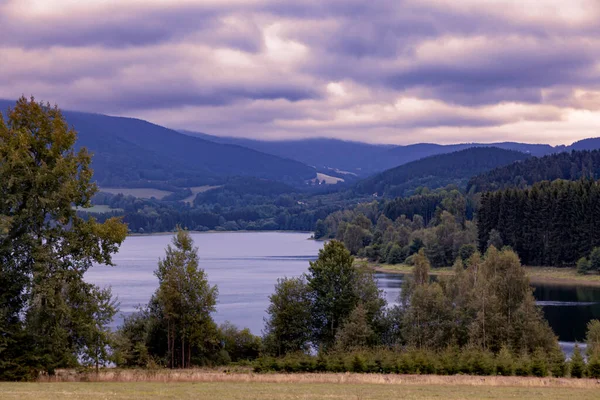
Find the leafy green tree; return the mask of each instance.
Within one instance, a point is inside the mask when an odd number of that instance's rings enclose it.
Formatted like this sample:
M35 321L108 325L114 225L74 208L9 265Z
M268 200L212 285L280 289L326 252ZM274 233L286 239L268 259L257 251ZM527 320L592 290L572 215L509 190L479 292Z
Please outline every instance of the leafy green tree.
M229 322L225 322L219 326L219 336L224 349L232 362L237 362L243 360L253 360L258 357L262 346L261 338L252 334L248 328L240 329Z
M170 368L179 367L183 368L191 366L193 353L196 356L209 353L211 349L216 343L216 326L211 316L215 309L218 291L216 286L210 286L204 270L199 268L197 250L189 233L183 230L179 229L173 240L173 246L168 245L165 258L159 261L158 268L155 273L159 281L159 286L155 294L156 301L167 324L167 340L169 363Z
M600 320L595 320L588 322L586 335L587 351L588 356L600 355Z
M399 264L403 262L406 258L406 255L402 248L397 244L393 244L388 253L387 252L387 257L386 262L389 264Z
M591 268L590 261L585 257L581 257L577 262L576 267L577 273L583 275L587 274L590 270Z
M354 259L341 242L331 241L320 250L318 259L310 264L306 278L309 287L311 298L311 315L313 334L313 345L327 349L334 345L337 332L360 301L362 302L372 322L381 315L385 302L376 286L372 272L354 265Z
M335 347L340 350L345 351L353 349L362 348L366 347L374 342L374 332L369 323L367 311L360 302L355 309L351 313L341 328L337 331L336 338Z
M288 278L279 279L275 287L275 292L270 295L270 302L267 312L268 316L265 322L264 340L267 351L272 355L282 356L288 353L308 351L311 338L311 310L312 304L308 285L304 277Z
M105 321L115 314L114 304L106 300L109 294L83 281L84 273L95 263L112 265L111 257L125 238L128 228L119 220L113 217L101 224L92 218L86 221L79 217L74 207L88 207L98 188L92 182L91 157L85 148L75 152L76 132L69 128L58 108L37 103L32 99L19 98L14 109L9 111L7 120L0 118L0 207L0 330L0 379L22 379L34 376L39 371L53 372L56 368L71 367L78 364L80 357L94 359L96 364L102 364L109 338Z
M590 264L590 270L594 271L595 272L600 272L600 247L595 247L590 254L589 260Z

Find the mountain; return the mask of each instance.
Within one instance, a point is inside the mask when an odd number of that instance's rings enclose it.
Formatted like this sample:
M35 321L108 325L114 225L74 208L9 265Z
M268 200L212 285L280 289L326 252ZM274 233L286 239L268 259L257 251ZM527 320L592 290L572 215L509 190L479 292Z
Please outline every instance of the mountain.
M182 131L184 133L220 143L234 144L286 158L293 159L314 167L324 172L348 172L361 176L366 176L397 165L393 159L387 157L387 151L393 148L393 145L377 145L365 143L323 138L282 141L268 141L240 138L214 136L196 132Z
M552 181L557 179L574 180L587 177L596 179L600 179L600 150L585 151L574 151L558 153L539 158L533 157L521 162L494 169L474 177L468 183L467 190L475 192L492 191L511 187L524 188L540 181ZM586 145L575 143L575 147Z
M78 147L87 147L94 155L93 160L94 176L101 186L150 186L159 187L164 185L179 186L194 186L217 183L228 177L239 176L249 176L280 181L292 184L303 184L305 180L316 178L316 170L296 160L292 160L231 144L223 144L183 134L173 130L138 119L68 111L63 111L65 118L78 132ZM14 101L0 101L0 111L14 105Z
M473 147L451 153L432 156L408 163L381 173L356 184L355 191L359 193L378 194L392 197L405 195L418 187L422 186L434 189L452 184L465 188L470 177L497 167L526 159L530 156L525 153L493 147Z
M240 138L215 136L197 132L183 131L183 133L219 143L235 144L278 156L296 160L315 167L321 172L327 173L337 176L335 172L343 171L350 172L364 178L385 170L427 157L441 154L445 154L475 147L495 147L508 150L513 150L537 156L541 156L558 151L564 151L564 146L556 149L548 144L531 144L512 142L490 143L469 143L446 145L423 143L402 146L390 145L380 145L323 138L285 141L268 141Z

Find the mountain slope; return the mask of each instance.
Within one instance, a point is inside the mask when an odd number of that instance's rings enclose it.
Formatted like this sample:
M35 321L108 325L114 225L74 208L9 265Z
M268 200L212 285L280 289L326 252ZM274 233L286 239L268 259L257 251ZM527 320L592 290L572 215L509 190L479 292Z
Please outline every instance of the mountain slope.
M451 153L432 156L408 163L381 173L356 184L355 191L359 193L375 193L388 196L401 196L406 194L420 186L424 186L433 189L452 184L462 187L466 186L469 178L481 172L490 170L499 166L513 163L528 158L527 154L511 150L506 150L493 147L474 147Z
M222 137L193 132L184 131L184 133L220 143L234 144L254 149L263 152L299 161L322 170L330 169L349 172L361 176L367 176L396 165L392 157L387 157L387 151L394 147L393 145L376 145L365 143L323 138L282 141L267 141L229 137Z
M361 177L367 177L376 173L427 157L454 152L475 147L496 147L508 150L513 150L537 156L545 155L555 151L552 146L544 144L531 144L511 142L506 142L486 144L478 143L467 143L447 145L428 143L421 143L403 146L389 145L376 145L365 143L322 138L286 141L268 141L208 135L203 133L184 131L184 133L220 143L236 144L274 155L297 160L320 169L329 169L351 172Z
M586 177L600 179L600 150L585 150L559 153L539 158L533 157L522 162L494 169L474 177L469 181L467 189L474 192L491 191L512 187L524 188L538 182L546 180L551 181L558 179L575 180Z
M93 164L96 180L102 185L156 185L163 183L179 186L190 186L214 183L231 176L250 176L280 181L295 184L299 184L316 176L315 169L298 161L286 159L236 145L222 144L183 134L139 119L107 116L105 115L66 111L64 115L69 124L77 130L79 135L77 146L84 146L94 153ZM15 103L11 101L0 101L0 110L4 110Z

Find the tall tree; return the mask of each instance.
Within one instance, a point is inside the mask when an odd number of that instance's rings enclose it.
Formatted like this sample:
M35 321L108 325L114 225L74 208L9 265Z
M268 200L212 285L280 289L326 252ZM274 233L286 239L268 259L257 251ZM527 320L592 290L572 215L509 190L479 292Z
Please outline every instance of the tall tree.
M106 340L104 321L115 313L110 303L106 301L106 293L83 281L83 274L95 263L112 265L111 255L116 252L127 233L127 228L120 220L112 218L101 224L94 219L84 220L77 216L75 207L88 207L98 187L92 182L91 157L85 148L74 151L77 135L74 129L69 128L58 108L19 98L14 109L9 110L7 120L0 119L0 288L0 357L0 378L19 379L43 370L51 373L56 368L76 365L83 354L99 349Z
M217 332L216 327L211 315L215 310L218 293L217 287L210 285L203 269L199 268L197 250L189 233L179 228L173 240L173 245L167 246L165 258L159 261L158 268L155 273L159 281L159 286L155 295L156 302L162 312L162 316L167 323L167 343L169 362L171 368L179 367L184 368L192 365L192 355L197 356L206 353L209 347L215 346Z
M277 355L284 355L290 352L308 352L311 336L310 328L311 322L311 301L309 288L304 277L297 278L287 278L279 279L275 287L275 292L269 297L270 303L267 312L268 316L265 322L265 345L268 352Z

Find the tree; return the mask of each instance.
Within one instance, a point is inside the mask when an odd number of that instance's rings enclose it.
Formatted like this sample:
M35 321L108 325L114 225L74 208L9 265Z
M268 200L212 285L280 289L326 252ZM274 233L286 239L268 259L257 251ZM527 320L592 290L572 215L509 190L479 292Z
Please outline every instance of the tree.
M600 356L600 320L595 319L587 323L587 329L586 335L587 349L587 353L589 357L596 355Z
M591 269L590 262L587 258L583 257L581 257L577 262L576 267L577 273L583 275L587 274L590 270Z
M165 258L159 261L158 268L155 273L159 281L159 286L155 294L157 304L167 325L167 331L168 363L171 368L179 367L183 368L191 366L192 353L196 356L203 355L209 352L211 347L216 344L216 326L211 316L214 311L218 294L217 286L210 286L204 270L199 268L197 251L188 232L179 228L173 240L173 246L168 245Z
M594 271L595 272L600 272L600 247L595 247L590 254L589 260L590 266L590 270Z
M310 292L311 300L311 315L313 335L313 344L328 349L334 345L337 332L360 301L367 310L370 322L375 320L382 312L385 302L376 286L372 272L354 265L354 259L341 242L337 241L330 241L320 250L318 259L310 264L306 278Z
M288 278L279 279L275 287L275 292L269 297L270 303L267 312L268 316L265 322L264 340L267 351L274 355L281 356L293 352L304 352L308 351L311 338L311 309L312 305L308 286L304 277Z
M586 370L586 365L583 357L579 347L576 343L574 351L571 357L570 368L571 373L571 377L576 378L581 378L585 376Z
M249 361L256 359L259 355L261 348L261 338L252 334L248 328L240 329L228 321L219 326L219 336L223 345L223 347L232 362L237 362L243 360Z
M337 331L336 338L335 347L340 350L345 351L353 349L365 347L374 342L374 332L369 323L367 311L363 305L359 303L351 313L341 328Z
M494 229L492 230L491 230L489 234L489 238L487 244L487 248L493 246L497 249L501 249L503 246L503 241L499 231Z
M105 299L111 295L83 281L83 274L95 263L112 265L111 256L126 237L127 228L119 219L111 218L100 224L93 218L84 220L78 216L75 207L88 207L97 187L92 183L91 156L84 147L75 153L76 132L69 128L58 108L36 103L34 99L19 98L14 109L9 111L7 120L0 118L0 246L0 332L0 379L21 379L33 376L39 371L53 372L56 368L76 366L80 357L93 355L99 365L109 337L105 321L114 315L114 304Z

